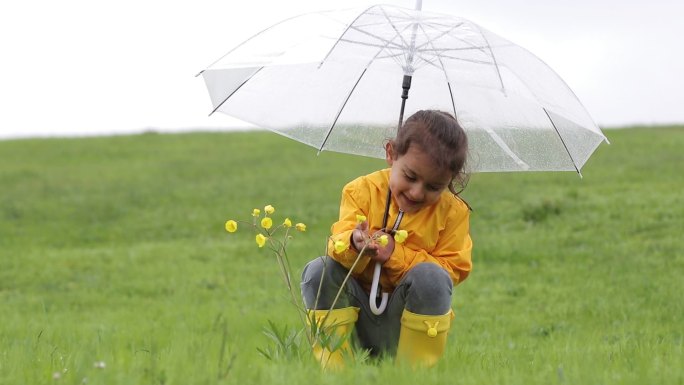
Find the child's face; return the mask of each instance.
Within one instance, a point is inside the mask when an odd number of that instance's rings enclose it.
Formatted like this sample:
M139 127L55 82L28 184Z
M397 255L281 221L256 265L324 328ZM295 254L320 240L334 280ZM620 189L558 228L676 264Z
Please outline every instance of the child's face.
M414 213L437 202L441 194L448 186L452 179L450 171L437 166L430 157L419 146L411 145L406 153L393 159L391 143L386 146L386 159L391 168L389 183L393 198L401 210L407 213Z

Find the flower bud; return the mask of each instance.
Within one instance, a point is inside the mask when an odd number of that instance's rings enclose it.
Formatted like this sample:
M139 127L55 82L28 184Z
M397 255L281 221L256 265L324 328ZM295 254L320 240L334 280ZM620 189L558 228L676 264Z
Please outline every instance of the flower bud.
M255 238L255 240L259 248L261 248L265 245L267 238L262 234L257 234Z
M238 225L236 221L232 220L228 220L225 224L225 228L227 232L233 233L233 232L237 231Z
M264 207L264 211L269 215L274 213L275 212L275 208L271 205L268 205Z
M394 235L394 238L396 242L401 244L402 243L406 240L408 236L408 232L405 230L397 230Z
M348 249L349 245L346 243L342 241L339 240L334 242L334 246L335 252L340 253L341 253Z
M388 244L388 237L385 233L378 238L378 243L382 246L384 247L385 246Z

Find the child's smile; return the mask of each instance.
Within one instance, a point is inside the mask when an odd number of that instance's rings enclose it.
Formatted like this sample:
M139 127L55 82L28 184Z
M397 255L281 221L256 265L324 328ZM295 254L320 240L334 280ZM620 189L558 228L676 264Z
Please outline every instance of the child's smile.
M401 210L407 213L414 213L437 202L441 194L448 186L452 179L451 173L447 170L436 167L435 163L429 155L423 151L421 147L412 144L405 154L395 159L389 154L390 147L388 147L387 161L391 168L389 184L393 197Z

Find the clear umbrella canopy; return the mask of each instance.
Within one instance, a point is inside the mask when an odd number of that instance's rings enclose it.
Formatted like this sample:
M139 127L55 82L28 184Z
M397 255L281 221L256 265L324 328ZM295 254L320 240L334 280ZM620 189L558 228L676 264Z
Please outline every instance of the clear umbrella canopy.
M407 74L411 79L409 95L405 107L407 116L420 109L438 109L453 113L467 132L469 139L468 171L505 171L580 170L594 150L606 139L572 91L556 73L529 51L465 19L382 5L358 11L317 12L288 19L252 37L221 58L201 73L209 91L214 110L276 132L319 149L384 158L384 141L395 136L401 108L402 81Z

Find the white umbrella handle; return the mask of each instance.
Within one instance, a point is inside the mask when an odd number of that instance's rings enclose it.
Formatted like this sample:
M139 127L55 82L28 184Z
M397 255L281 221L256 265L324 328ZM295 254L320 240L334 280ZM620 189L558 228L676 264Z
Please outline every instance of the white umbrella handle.
M388 293L383 292L381 295L381 302L379 307L377 307L376 300L378 289L379 280L381 271L381 263L377 262L375 266L369 301L370 308L372 313L376 315L379 315L383 313L387 305L388 299Z

